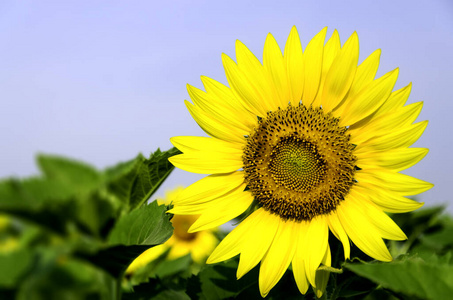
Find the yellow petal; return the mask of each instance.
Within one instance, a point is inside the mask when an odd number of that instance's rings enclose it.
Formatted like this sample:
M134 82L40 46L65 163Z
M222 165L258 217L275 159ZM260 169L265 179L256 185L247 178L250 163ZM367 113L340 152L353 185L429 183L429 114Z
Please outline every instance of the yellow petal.
M403 129L402 128L410 126L416 119L421 111L424 102L419 102L398 108L391 112L374 117L362 126L359 126L349 129L351 136L351 143L358 145L370 138L376 136L385 135L397 128Z
M378 185L390 191L398 194L403 196L416 195L426 191L433 187L433 184L427 182L413 177L411 176L383 169L369 169L357 171L355 175L355 179L360 183L368 183Z
M179 136L170 138L170 142L182 152L187 154L192 153L196 153L205 151L207 152L216 151L228 154L242 156L243 149L242 151L243 146L233 143L226 142L222 140L214 138L207 137L187 136Z
M412 211L417 209L421 207L425 203L420 203L397 194L388 191L382 187L367 183L359 183L359 185L365 188L369 191L370 195L370 200L372 201L379 207L384 211L392 213L403 213Z
M291 95L289 100L290 100L293 106L298 105L302 97L303 90L304 84L304 74L303 55L302 48L299 36L297 30L295 26L293 26L290 33L285 46L284 54L284 58L286 65Z
M262 297L265 297L269 292L281 278L284 274L293 258L296 247L294 243L295 230L296 222L292 221L285 221L280 219L280 225L278 226L278 230L272 243L268 251L265 255L260 265L259 282L259 286Z
M355 202L349 200L354 197L351 193L352 189L351 188L349 196L337 206L338 217L346 232L356 246L368 255L378 260L385 261L391 261L392 258L378 231L360 208L355 205Z
M277 216L264 211L261 215L260 220L256 224L254 228L250 228L247 240L243 244L237 271L237 278L239 279L259 263L268 250L273 241L280 223L280 218Z
M265 103L263 103L261 96L254 83L249 80L239 68L237 64L230 58L226 54L222 54L222 59L227 79L230 86L235 96L241 99L246 107L253 113L258 116L262 117L266 115L266 111Z
M398 172L406 169L414 165L424 158L429 151L428 149L424 148L397 148L397 149L381 151L376 151L361 153L363 152L356 152L355 154L358 158L357 164L361 169L369 168L367 169L384 168L389 169Z
M321 298L326 289L330 274L330 272L325 270L317 270L316 275L316 286L313 287L313 289L317 297L317 298ZM327 246L327 250L322 261L322 264L326 266L331 266L331 255L330 248L331 247Z
M279 106L277 101L278 95L273 85L271 77L263 66L251 51L241 42L237 40L236 43L236 56L239 69L252 85L260 100L260 105L264 107L265 111L275 110Z
M392 92L388 98L374 113L354 124L348 128L353 129L356 127L361 127L365 126L369 123L374 121L374 119L381 117L381 116L392 112L399 109L403 106L407 99L410 93L411 85L411 84L399 90ZM340 113L342 112L337 112Z
M213 98L217 99L216 103L220 103L227 108L232 111L236 114L238 119L250 130L256 125L256 116L245 109L241 99L236 98L232 91L229 88L215 80L205 76L200 76L205 89L209 95Z
M327 27L325 27L309 42L304 53L304 87L303 91L302 102L305 106L309 107L315 98L318 91L319 85L321 78L322 68L323 52L324 48L323 46L327 29Z
M227 174L216 174L207 176L187 187L183 190L173 202L182 205L202 203L214 199L231 192L244 183L244 175L242 170Z
M185 101L186 106L194 119L201 128L208 134L213 137L226 141L243 144L245 143L245 139L242 131L237 129L237 128L227 124L225 124L206 113L198 107L194 105L187 101Z
M220 196L216 198L209 200L200 201L196 203L193 202L185 204L181 204L177 202L175 203L173 208L167 212L179 215L194 215L198 214L203 211L215 207L220 207L226 202L231 201L235 197L241 197L243 192L246 188L246 184L244 183L239 186L228 193Z
M354 190L354 196L348 200L352 202L362 211L363 211L370 221L372 222L383 238L393 240L403 240L408 239L404 233L392 219L381 210L373 203L368 200L370 195L366 189L360 188L358 185Z
M359 45L357 33L355 31L346 42L341 50L334 60L326 76L325 82L323 87L321 104L325 112L329 112L340 103L340 102L347 93L354 79L357 68L359 53Z
M250 206L254 199L250 192L242 192L240 193L235 193L228 197L228 201L224 201L218 205L209 208L201 212L201 216L195 221L189 229L188 232L192 232L204 230L222 225L223 224L238 216L246 210Z
M223 261L237 255L241 252L243 242L248 240L248 236L252 228L256 228L257 223L261 221L264 214L267 214L264 209L260 208L254 212L244 220L225 237L216 248L212 253L207 260L207 264L211 264Z
M340 222L336 213L331 213L331 214L327 216L327 220L329 228L332 232L337 238L339 240L340 240L343 246L344 252L345 260L350 258L350 244L349 239L341 223Z
M348 97L353 97L364 87L374 80L376 74L379 66L381 51L380 49L377 49L364 60L357 68L356 76L355 76L349 92Z
M207 174L230 173L243 167L242 158L237 153L231 152L221 152L212 150L210 151L192 151L186 154L181 154L170 157L169 161L175 166L186 171L203 174ZM222 150L226 150L226 148L222 148Z
M394 86L398 76L398 69L390 72L378 79L373 81L361 90L357 95L352 98L348 98L343 104L342 115L338 115L338 110L333 113L340 118L340 125L345 126L353 124L368 116L381 106L384 101L388 98Z
M428 121L423 121L418 123L417 123L397 129L386 135L379 136L371 138L357 145L357 151L363 151L365 152L375 150L387 150L407 147L413 144L422 135L428 124Z
M212 96L201 90L190 85L187 85L187 89L190 96L196 106L197 106L207 114L212 116L212 118L217 120L220 122L235 128L240 135L247 135L250 130L243 122L243 121L237 113L236 111L224 105L222 100Z
M291 96L290 93L288 80L287 76L286 67L283 57L282 53L276 41L273 36L269 33L266 39L264 48L263 57L263 64L265 69L272 79L273 85L277 93L277 98L273 99L273 102L279 104L278 106L283 109L287 107Z
M402 106L405 104L410 94L412 85L410 82L410 84L396 91L392 92L392 93L386 102L378 109L376 113L377 115L384 114Z
M161 255L168 249L168 245L161 244L148 249L138 256L128 267L126 271L127 274L131 274L135 272L137 270L145 266L157 258Z
M303 295L308 291L309 284L306 273L305 266L305 260L309 249L304 248L305 244L306 236L308 229L308 222L302 221L296 225L296 233L294 242L296 246L296 251L293 258L292 263L293 274L297 285L299 290Z
M331 37L326 43L324 47L321 78L319 86L319 91L322 91L323 89L326 76L331 66L333 61L340 51L341 47L340 38L337 30L335 29ZM322 97L321 92L318 92L315 99L312 103L313 107L321 107Z
M307 233L303 242L304 248L306 249L307 253L305 260L305 271L308 279L312 286L316 286L315 278L316 276L316 272L325 254L326 249L328 245L328 228L326 218L322 217L316 217L309 222Z

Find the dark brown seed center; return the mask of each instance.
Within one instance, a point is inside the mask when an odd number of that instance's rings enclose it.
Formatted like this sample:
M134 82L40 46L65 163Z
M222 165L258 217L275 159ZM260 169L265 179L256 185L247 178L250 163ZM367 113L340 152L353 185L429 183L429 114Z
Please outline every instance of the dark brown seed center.
M291 190L301 192L308 192L314 187L322 182L327 170L326 163L319 153L314 144L295 136L289 136L281 139L271 152L269 164L269 171L276 184Z
M345 198L354 182L354 177L356 158L353 154L354 146L349 142L350 138L346 127L340 127L337 120L330 113L325 114L321 108L307 108L302 105L297 106L289 106L285 109L269 112L265 118L259 119L257 126L247 139L247 144L244 150L243 158L245 178L248 187L261 206L285 219L298 220L310 220L316 216L329 213Z

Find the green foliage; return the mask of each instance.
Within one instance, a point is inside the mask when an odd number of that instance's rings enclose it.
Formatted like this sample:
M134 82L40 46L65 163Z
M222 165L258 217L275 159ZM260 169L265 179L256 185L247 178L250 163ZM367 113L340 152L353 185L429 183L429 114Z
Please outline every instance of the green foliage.
M176 148L162 153L159 149L147 159L140 155L131 161L100 171L91 166L74 160L48 155L38 155L37 162L43 176L21 179L7 179L0 182L0 212L6 214L10 220L6 228L0 228L0 263L2 270L0 277L0 294L6 298L29 299L119 299L121 292L121 283L124 272L129 264L146 249L163 243L171 236L173 229L165 206L159 206L154 202L148 205L147 201L173 169L167 158L177 153ZM14 241L8 249L1 250L2 240Z
M39 155L36 161L43 175L22 179L5 179L0 182L0 218L7 214L8 221L0 224L0 295L2 299L179 299L261 299L258 286L259 265L239 280L236 279L238 257L213 265L201 265L194 262L189 254L172 260L166 259L168 251L163 251L160 257L133 273L125 272L130 263L144 251L169 239L173 230L166 207L147 202L173 169L167 158L178 153L176 149L162 152L158 150L146 158L142 155L102 171L81 162L57 156ZM332 253L332 266L337 271L332 273L323 299L447 299L453 292L453 219L437 207L391 216L409 237L407 241L387 241L388 246L395 260L388 263L373 261L353 245L351 249L351 259L345 263L342 244L332 235L328 238ZM312 299L316 296L309 290L306 295L301 295L297 288L290 268L265 299ZM223 237L227 234L219 230L216 235ZM238 218L238 223L247 213Z
M112 168L106 169L106 177L109 179L108 184L108 191L117 197L117 199L123 203L128 205L130 210L132 210L142 205L157 189L168 176L174 168L169 162L168 158L180 152L174 147L173 149L163 152L158 149L149 159L146 159L140 154L133 160L120 164Z
M29 269L33 259L33 255L25 249L20 249L20 250L0 255L0 265L2 270L0 273L0 285L4 287L13 287L23 274Z
M453 264L451 260L452 252L448 252L447 256L439 258L435 256L431 259L426 261L417 256L413 257L398 259L391 263L374 263L362 264L346 263L345 267L353 272L378 284L382 287L407 296L408 297L416 297L424 299L446 299L453 294Z
M110 232L108 239L109 243L113 245L146 245L151 246L161 244L167 240L171 236L172 230L172 226L169 220L169 216L165 214L166 209L165 206L158 206L157 202L153 202L148 205L144 205L128 214L121 217Z

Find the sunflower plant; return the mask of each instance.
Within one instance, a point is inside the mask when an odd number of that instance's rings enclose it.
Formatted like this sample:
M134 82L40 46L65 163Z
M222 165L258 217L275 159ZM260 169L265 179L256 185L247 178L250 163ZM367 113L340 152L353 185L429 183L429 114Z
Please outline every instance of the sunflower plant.
M331 263L331 251L328 241L329 231L343 244L344 259L350 258L350 240L367 255L380 261L390 262L392 258L383 240L406 240L406 235L385 212L401 213L418 209L423 204L404 197L418 194L431 188L432 184L399 172L419 162L429 151L425 148L408 148L420 137L427 125L427 121L414 123L422 107L422 102L406 105L411 85L393 92L398 75L398 68L375 79L379 64L380 50L375 51L358 66L359 44L356 32L341 46L337 30L325 44L326 27L317 34L303 52L297 29L293 27L286 43L283 54L272 34L267 35L263 55L263 65L240 41L236 43L236 63L226 55L221 55L229 87L207 77L201 77L206 92L189 85L188 90L193 103L185 102L191 115L210 137L174 137L170 141L184 153L170 158L172 164L187 171L210 175L191 185L175 203L172 213L201 215L190 230L195 231L220 225L242 214L252 205L257 206L220 244L208 259L208 263L217 263L241 254L237 274L238 279L260 263L259 281L260 293L264 298L291 265L296 283L301 293L305 294L311 284L317 297L321 297L327 285Z
M147 158L140 154L134 159L100 170L85 163L57 156L39 155L36 160L42 174L29 178L7 178L0 181L0 294L2 299L357 299L448 299L453 292L453 219L439 207L423 208L418 195L431 188L432 184L401 173L421 160L429 150L412 146L427 126L427 121L416 121L423 105L421 101L406 105L412 85L395 90L398 68L376 78L381 50L374 51L360 65L358 35L354 33L341 45L337 30L325 43L327 29L323 29L303 48L294 26L282 51L271 34L266 38L262 63L240 41L236 42L236 61L223 54L222 59L229 86L202 76L204 90L188 85L191 102L185 101L189 112L208 136L182 136L170 138L175 147L167 151L156 151ZM207 176L185 188L178 188L162 199L154 195L175 167ZM225 230L223 224L233 225L233 230Z

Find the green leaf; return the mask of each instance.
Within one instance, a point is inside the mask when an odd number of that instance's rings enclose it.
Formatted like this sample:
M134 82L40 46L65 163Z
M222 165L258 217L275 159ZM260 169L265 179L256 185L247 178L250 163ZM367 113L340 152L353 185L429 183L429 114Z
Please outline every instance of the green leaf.
M150 298L148 299L157 300L165 300L169 299L176 300L190 300L190 298L185 292L181 291L170 290L166 290L161 292L155 296L153 296Z
M173 229L169 217L166 213L166 206L158 206L157 202L153 202L148 205L144 205L141 207L120 218L111 231L108 237L109 247L100 251L93 255L82 253L78 253L78 255L90 261L110 273L113 277L119 277L133 260L150 247L164 243L172 235Z
M131 208L138 207L144 203L158 188L170 174L175 167L167 160L170 157L181 152L175 148L170 149L170 150L162 152L158 149L152 154L149 159L145 161L146 168L141 168L140 171L139 176L134 185L131 196L130 203Z
M365 278L358 276L352 272L347 271L342 274L336 274L331 277L328 283L328 290L333 289L331 296L331 299L343 298L358 297L362 298L371 292L376 289L376 284Z
M108 191L115 196L122 204L128 205L130 201L131 194L134 183L138 176L138 171L145 160L145 159L141 153L137 157L129 161L120 163L113 167L111 167L105 170L105 176L106 178Z
M427 245L435 249L441 249L444 247L448 246L452 247L453 245L453 227L448 227L434 233L425 235L421 237L422 242Z
M105 249L101 250L93 255L89 255L85 253L76 253L79 257L89 261L107 272L115 278L119 278L125 271L132 261L145 251L150 248L149 246L139 245L133 246L115 246Z
M60 234L65 232L69 223L82 221L84 227L89 228L92 232L96 232L105 220L97 220L98 214L93 214L88 222L83 222L83 218L96 209L97 203L92 206L91 195L101 188L102 178L95 169L83 163L61 157L45 155L39 155L36 160L43 173L44 177L32 177L21 180L15 179L10 179L0 182L0 210L38 224ZM111 212L108 203L99 209Z
M7 253L0 253L0 264L1 268L0 277L0 287L13 287L18 281L25 272L30 268L33 261L33 253L25 249L19 249L19 250Z
M417 257L411 257L389 263L379 263L359 264L345 263L345 267L360 276L367 278L392 291L406 295L410 297L417 297L425 299L448 299L453 293L453 265L446 263L442 260L427 262Z
M236 279L237 261L233 260L228 261L212 265L208 265L199 273L199 277L201 285L201 292L198 296L202 299L227 299L235 297L241 293L244 290L251 286L256 287L256 296L259 293L257 284L258 276L256 268L239 280Z
M70 159L57 156L45 155L41 154L37 156L37 162L44 176L50 180L68 188L68 189L78 193L85 193L98 188L101 182L102 178L99 172L94 168L84 163Z
M108 287L115 283L105 272L101 271L85 261L76 260L69 257L48 255L51 253L43 253L43 256L40 257L35 264L35 270L21 282L15 299L31 299L113 299Z
M435 226L444 210L444 207L440 206L436 206L438 207L433 207L420 209L413 212L402 214L391 214L392 219L397 223L402 230L410 235L409 238L413 237L417 238L420 234L429 230Z
M407 235L408 239L404 241L389 241L389 249L393 257L408 253L417 253L421 256L426 257L434 253L442 254L451 249L453 245L450 233L453 226L453 220L447 215L443 214L444 207L431 207L418 210L410 213L402 214L395 214L391 215L394 220Z
M76 207L74 217L80 225L86 227L89 232L97 237L105 238L113 225L118 214L113 203L98 193L93 193L88 196L90 197L85 197L76 202Z
M173 148L169 150L162 152L158 149L151 155L149 159L145 159L141 154L135 159L118 165L112 168L106 170L105 174L108 179L108 190L117 197L120 201L129 205L129 210L135 209L145 203L172 171L174 167L168 160L169 157L179 153L179 149Z
M144 205L139 208L120 218L110 233L108 240L110 245L147 245L151 246L161 244L167 240L172 235L173 229L169 217L166 213L166 207L163 205L159 206L155 201L147 205Z
M173 260L165 260L161 263L157 265L155 273L159 278L163 278L169 276L177 274L181 277L190 277L191 273L190 268L190 264L192 263L192 259L190 254L180 257Z
M431 228L420 237L420 243L425 247L432 251L431 252L435 251L437 253L444 253L447 249L453 250L453 218L448 215L442 215L438 220Z
M13 215L25 220L30 221L55 233L62 234L66 233L68 226L75 226L81 231L99 236L106 223L116 217L117 213L110 201L95 191L81 196L77 188L63 186L59 183L49 179L31 178L20 181L12 179L0 182L0 211Z
M128 279L131 286L136 286L148 282L150 278L157 278L161 279L163 284L170 282L174 285L177 281L186 280L192 275L193 267L193 261L190 254L175 259L169 260L168 257L169 249L163 252L162 254L146 265L136 270L131 274L128 275Z
M8 179L0 182L0 209L7 209L5 210L17 209L34 210L41 209L44 205L61 203L69 200L72 193L57 183L47 179L33 177L22 180L14 179Z
M70 194L66 189L55 183L46 179L31 178L22 181L11 179L0 182L0 211L28 220L45 227L54 232L61 233L65 232L66 223L70 216L74 211L76 206L73 200L69 196Z
M122 294L122 299L127 300L162 300L166 299L187 300L192 299L183 291L185 288L185 282L164 282L158 278L150 278L149 281L133 287L133 292L127 292Z

